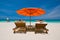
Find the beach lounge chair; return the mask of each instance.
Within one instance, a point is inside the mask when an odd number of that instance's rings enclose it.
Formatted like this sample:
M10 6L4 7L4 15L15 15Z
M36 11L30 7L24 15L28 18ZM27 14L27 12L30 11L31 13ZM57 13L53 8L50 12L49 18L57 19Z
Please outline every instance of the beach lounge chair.
M12 30L14 30L14 33L20 33L18 32L22 33L26 33L26 24L22 22L15 22L16 27Z
M35 27L35 33L49 33L47 32L48 30L47 28L46 30L46 25L48 24L36 24Z

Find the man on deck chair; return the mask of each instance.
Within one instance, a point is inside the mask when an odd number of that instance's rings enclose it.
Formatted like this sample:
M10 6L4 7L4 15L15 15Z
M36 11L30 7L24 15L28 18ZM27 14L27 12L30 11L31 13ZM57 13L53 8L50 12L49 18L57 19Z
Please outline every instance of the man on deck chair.
M20 33L18 32L26 33L26 26L25 22L24 22L20 20L20 21L15 22L16 27L12 30L14 30L14 33Z

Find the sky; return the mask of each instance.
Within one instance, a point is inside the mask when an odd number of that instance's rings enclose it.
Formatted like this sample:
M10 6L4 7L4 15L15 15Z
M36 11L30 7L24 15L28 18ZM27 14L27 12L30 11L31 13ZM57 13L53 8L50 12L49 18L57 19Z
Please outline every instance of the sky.
M16 10L20 10L19 9L32 7L33 8L41 8L46 11L45 15L38 16L34 17L31 18L34 19L43 19L47 20L45 19L50 20L60 20L60 0L0 0L0 19L4 19L8 18L13 19L29 19L29 17L21 15L18 15L16 12Z

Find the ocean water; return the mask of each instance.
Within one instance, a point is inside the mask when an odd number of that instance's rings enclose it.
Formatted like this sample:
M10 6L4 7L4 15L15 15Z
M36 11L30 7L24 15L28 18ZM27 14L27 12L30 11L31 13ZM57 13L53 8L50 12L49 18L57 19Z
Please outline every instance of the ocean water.
M60 23L60 20L42 20L45 22L52 23L56 22L54 23ZM8 20L10 21L4 20L0 20L0 22L14 22L19 20ZM22 20L26 22L30 22L30 20ZM31 20L31 22L36 22L38 20Z

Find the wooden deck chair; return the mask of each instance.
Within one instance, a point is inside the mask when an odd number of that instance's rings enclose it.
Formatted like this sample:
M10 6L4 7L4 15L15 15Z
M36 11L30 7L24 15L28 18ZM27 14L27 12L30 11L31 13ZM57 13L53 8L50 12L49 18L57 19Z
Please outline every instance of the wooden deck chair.
M14 28L14 33L17 33L15 32L20 33L18 32L22 33L26 33L26 24L25 23L15 22L16 28Z
M35 33L47 33L46 25L48 24L36 24L35 27Z

